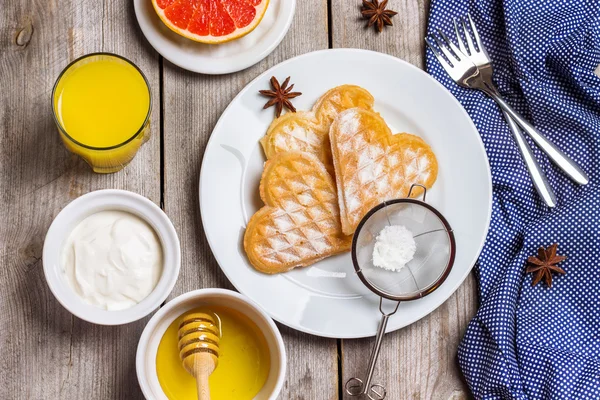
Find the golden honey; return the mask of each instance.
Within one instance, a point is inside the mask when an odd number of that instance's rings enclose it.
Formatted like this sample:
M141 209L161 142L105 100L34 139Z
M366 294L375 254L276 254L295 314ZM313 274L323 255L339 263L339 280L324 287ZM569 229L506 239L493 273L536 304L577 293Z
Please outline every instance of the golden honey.
M215 314L220 322L221 338L219 344L219 355L218 366L209 378L211 400L252 400L264 385L268 377L270 369L270 354L267 342L263 334L251 320L240 312L224 307L202 307L190 311ZM168 328L163 336L159 345L156 360L157 375L162 389L169 400L197 400L195 379L184 368L179 355L178 342L178 329L182 319L181 315Z

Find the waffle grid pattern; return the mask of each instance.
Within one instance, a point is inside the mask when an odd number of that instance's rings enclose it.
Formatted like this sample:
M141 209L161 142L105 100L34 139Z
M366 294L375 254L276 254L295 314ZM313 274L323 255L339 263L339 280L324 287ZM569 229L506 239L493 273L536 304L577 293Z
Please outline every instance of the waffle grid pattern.
M330 134L333 147L333 153L339 196L341 200L341 214L343 231L347 234L351 234L365 214L371 209L385 200L406 197L412 183L419 183L431 188L437 177L437 161L430 147L421 138L408 134L393 135L383 119L377 113L359 109L351 109L341 113L332 126ZM422 191L414 190L413 195L418 196Z
M306 266L326 257L349 249L351 238L342 235L339 219L339 211L334 182L321 162L313 155L305 153L282 153L267 163L261 184L261 196L266 205L253 216L248 225L245 241L246 250L254 266L269 273L281 272L299 266Z

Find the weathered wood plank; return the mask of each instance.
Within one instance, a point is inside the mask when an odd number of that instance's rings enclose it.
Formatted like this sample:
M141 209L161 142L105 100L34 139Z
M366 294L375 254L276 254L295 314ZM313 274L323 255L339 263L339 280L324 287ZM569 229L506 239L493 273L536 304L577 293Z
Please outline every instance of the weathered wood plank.
M158 57L145 43L134 20L132 2L127 0L86 2L66 0L38 1L7 2L0 20L0 69L2 76L0 95L0 193L2 200L0 234L1 251L0 266L0 370L0 399L133 399L142 397L136 382L134 359L136 345L145 321L121 327L98 327L71 316L52 296L43 277L41 258L44 236L54 216L73 199L89 191L104 188L123 188L143 194L158 203L160 199L160 168L159 101L155 102L152 121L152 138L142 149L134 161L122 172L106 176L93 174L84 162L69 154L62 146L52 120L50 104L51 89L61 70L74 58L93 51L113 51L129 58L142 68L150 81L155 99L159 94Z
M468 390L463 382L456 361L456 349L466 326L476 309L476 283L471 275L460 288L444 305L422 320L404 329L385 336L374 382L383 384L388 389L388 397L394 399L430 399L467 398ZM388 27L381 33L374 32L374 28L366 28L366 21L360 17L361 1L332 0L332 29L333 47L349 47L367 49L394 55L422 68L424 64L424 38L429 4L428 0L389 0L388 8L400 13L393 18L394 27ZM342 383L354 376L362 377L365 373L374 339L342 341Z
M209 137L215 124L227 105L244 86L263 71L272 66L293 56L328 47L327 22L327 2L323 0L298 0L293 25L281 45L267 58L253 67L235 74L223 76L204 76L182 70L166 61L164 63L164 104L165 184L165 209L174 222L181 239L183 258L181 274L172 297L187 291L203 287L231 287L213 257L205 238L201 223L198 200L198 182L202 156ZM285 399L337 399L337 341L317 338L281 327L288 355L288 374L286 384L280 398Z
M332 31L333 47L358 48L372 50L394 55L422 68L424 61L424 37L430 0L389 0L388 9L397 11L398 15L392 18L393 26L385 27L382 33L377 33L373 27L367 28L367 20L362 18L361 11L362 1L332 0Z

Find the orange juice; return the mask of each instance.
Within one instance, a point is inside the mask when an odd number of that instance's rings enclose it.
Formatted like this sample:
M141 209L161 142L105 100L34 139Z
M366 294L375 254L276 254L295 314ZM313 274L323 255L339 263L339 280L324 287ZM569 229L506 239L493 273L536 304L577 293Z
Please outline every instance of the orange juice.
M105 173L115 172L121 169L131 161L139 148L148 138L148 125L151 106L151 96L148 82L138 68L126 59L108 53L99 53L82 57L68 66L58 79L53 92L53 109L56 122L63 142L70 151L82 157L96 172Z

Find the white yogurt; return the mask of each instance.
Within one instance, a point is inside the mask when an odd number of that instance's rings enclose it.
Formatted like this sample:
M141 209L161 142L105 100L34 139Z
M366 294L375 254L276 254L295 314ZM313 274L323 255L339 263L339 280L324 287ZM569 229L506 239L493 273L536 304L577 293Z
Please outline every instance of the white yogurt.
M102 211L88 217L78 224L67 239L61 255L61 267L63 275L76 293L88 303L107 310L120 310L129 308L137 304L150 294L157 284L162 273L163 263L162 247L156 233L145 221L133 214L122 211Z

